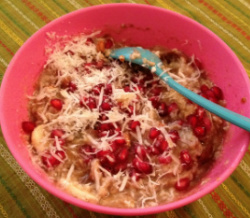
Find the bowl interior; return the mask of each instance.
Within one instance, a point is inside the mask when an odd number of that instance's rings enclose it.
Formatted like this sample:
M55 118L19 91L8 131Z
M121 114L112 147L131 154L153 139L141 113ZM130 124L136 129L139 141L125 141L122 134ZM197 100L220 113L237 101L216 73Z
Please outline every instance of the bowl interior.
M176 13L159 8L142 5L128 4L107 4L109 5L97 6L79 10L62 17L52 22L37 32L22 46L13 59L8 68L3 80L1 88L0 109L1 126L7 143L11 152L25 171L40 185L51 193L68 202L84 208L104 213L123 215L138 215L154 213L173 209L189 203L197 199L210 192L229 176L239 163L247 148L249 140L249 134L245 131L231 124L230 129L225 141L221 157L217 161L212 170L206 175L205 182L198 186L184 199L171 203L152 208L140 209L122 209L110 208L89 204L74 198L64 193L56 188L49 182L44 174L33 166L27 152L21 130L20 123L28 118L27 107L27 95L32 93L34 85L42 69L46 59L44 49L46 42L46 32L54 32L59 35L74 34L99 30L103 30L103 34L108 34L118 41L122 41L130 45L139 45L145 47L150 47L158 45L164 46L170 48L176 48L181 50L188 55L194 55L202 61L205 69L209 72L209 76L215 83L223 89L228 108L243 115L250 117L250 91L249 80L245 72L243 67L235 55L226 44L210 31L194 21ZM245 103L242 102L242 98L246 99Z

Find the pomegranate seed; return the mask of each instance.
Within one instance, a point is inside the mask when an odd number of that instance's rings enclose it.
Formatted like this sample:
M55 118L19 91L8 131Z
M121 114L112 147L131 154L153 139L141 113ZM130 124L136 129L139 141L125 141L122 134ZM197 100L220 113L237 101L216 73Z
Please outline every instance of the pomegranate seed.
M211 131L210 130L212 126L210 119L208 117L204 117L202 121L202 122L204 126L207 131Z
M80 148L80 153L87 154L88 156L88 153L91 153L95 151L94 147L93 149L91 145L85 144L86 145L82 145Z
M135 144L135 152L141 160L144 160L146 158L147 152L144 146L139 144Z
M199 107L198 107L195 113L196 114L198 119L201 120L202 120L205 115L205 110L203 108Z
M140 122L139 121L135 121L133 120L131 121L129 126L132 131L136 131L136 127L139 126L140 126Z
M113 170L113 174L115 174L119 172L119 171L123 171L127 169L127 163L119 163L115 165Z
M139 90L137 91L141 92L144 92L144 89L142 85L138 84L137 87L134 88L135 91Z
M192 128L195 128L196 127L198 123L198 119L196 115L189 115L187 118L188 123L190 124Z
M223 94L222 90L218 87L217 86L213 86L210 90L212 91L214 95L218 100L222 100L223 98Z
M168 147L168 142L167 141L163 141L160 145L159 150L160 148L160 151L164 152Z
M128 86L126 86L123 88L125 92L131 92L130 86L126 85Z
M60 164L61 162L49 153L45 154L47 155L41 157L42 159L43 164L47 167L54 167ZM65 152L63 151L56 151L55 153L61 160L65 159Z
M128 114L130 117L134 112L134 107L131 105L129 105L128 108L127 108L123 111Z
M100 70L104 67L104 61L102 60L98 60L96 63L96 68Z
M163 135L159 135L156 139L153 144L153 147L151 147L151 153L156 155L160 153L160 149L161 151L165 146L166 148L166 145L165 140Z
M111 95L112 93L112 85L111 84L107 84L105 89L104 92L106 95Z
M172 157L170 156L162 156L162 155L158 157L158 159L159 163L164 164L168 164L172 162Z
M203 69L203 66L201 62L198 58L195 58L194 61L196 67L201 70Z
M99 120L104 121L110 119L105 115L107 114L101 114L100 113Z
M102 150L97 153L97 157L100 161L100 162L103 167L110 167L114 165L115 161L115 157L113 153L111 152L113 151L107 150Z
M128 157L128 149L127 148L123 148L119 153L118 156L117 156L120 161L125 161Z
M215 98L215 96L213 92L214 91L211 91L210 89L206 91L205 94L207 97L208 98Z
M92 38L87 38L86 42L85 43L86 45L90 45L91 43L95 43L94 42Z
M159 97L157 96L152 96L152 97L148 99L151 101L152 105L154 108L158 108L160 103L159 102Z
M24 132L29 134L30 133L34 130L36 126L34 122L28 121L23 121L22 124L22 128Z
M184 178L180 179L177 183L176 181L175 188L175 189L179 191L183 191L187 189L189 187L190 183L190 182L189 178Z
M104 87L104 85L103 84L99 84L95 86L94 86L92 90L93 94L98 95L100 95L102 87Z
M136 84L139 83L139 77L137 76L133 76L132 78L131 76L131 81Z
M180 152L180 159L182 163L188 166L190 166L191 165L193 161L188 151L184 150Z
M209 89L207 85L203 84L200 88L200 89L202 93L207 93L205 92L209 90Z
M152 173L153 169L151 165L149 163L140 161L139 159L135 158L133 161L133 165L137 171L145 174L149 174Z
M116 139L115 142L117 145L125 145L126 144L126 140L123 138L118 138L120 139Z
M152 93L156 96L160 95L162 91L163 90L159 87L155 87L151 90L151 94Z
M207 99L212 102L215 103L217 103L217 99L214 97L208 97Z
M65 132L61 129L55 129L51 131L51 136L50 134L51 138L57 137L60 138L64 135Z
M169 132L170 136L170 137L175 144L180 138L179 134L176 130L172 130Z
M76 84L75 84L71 82L70 83L68 88L68 92L72 92L72 93L77 90L77 88Z
M99 124L98 130L99 129L101 131L108 131L114 128L113 124L109 123L103 123Z
M158 147L154 146L150 147L148 147L149 151L149 153L151 153L153 155L159 155L160 153L160 149L159 151Z
M171 103L168 107L168 112L169 114L178 110L179 109L177 104L175 103Z
M130 173L129 172L129 176L133 179L131 180L134 181L134 182L139 180L141 178L140 174L135 171L137 170L132 169Z
M90 110L91 108L91 110L96 108L97 107L96 102L96 100L92 97L88 97L90 98L87 98L85 102L86 102L86 103L89 108Z
M105 111L107 111L111 110L111 106L112 107L110 103L108 102L104 102L101 104L101 108Z
M206 132L206 131L205 127L201 126L196 127L194 129L194 133L197 137L201 137L205 136Z
M160 104L158 108L158 112L161 117L163 117L167 115L168 114L168 110L167 105L163 102L161 103Z
M111 39L107 39L105 42L105 47L106 49L110 49L113 45L113 41Z
M61 110L63 105L63 101L60 99L52 99L50 102L51 106L58 110Z
M150 130L149 134L149 138L154 139L158 137L161 133L162 132L154 127L153 126Z

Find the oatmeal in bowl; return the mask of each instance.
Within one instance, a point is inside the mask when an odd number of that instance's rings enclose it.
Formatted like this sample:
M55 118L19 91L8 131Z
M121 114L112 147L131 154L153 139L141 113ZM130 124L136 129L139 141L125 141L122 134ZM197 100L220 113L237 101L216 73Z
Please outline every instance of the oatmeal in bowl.
M82 34L64 39L53 35L59 42L54 45L54 50L47 47L48 58L33 95L29 97L29 106L30 120L22 122L23 131L28 133L28 141L32 160L42 168L56 185L76 197L88 202L114 207L129 208L148 207L170 202L180 198L183 193L194 186L208 169L220 152L222 144L228 125L225 121L201 108L170 88L152 72L139 66L121 60L117 61L105 56L111 49L121 45L115 43L112 38L97 38L94 33L90 36ZM188 57L176 49L169 50L161 48L155 48L151 50L160 57L163 63L162 68L168 71L170 75L189 89L194 91L206 98L221 105L225 104L222 90L211 82L208 78L198 59L194 57Z
M120 215L140 215L156 213L177 208L198 199L213 190L231 174L243 156L248 144L249 136L245 131L228 123L193 103L170 88L151 71L123 60L114 60L108 57L110 49L126 46L141 46L149 49L161 58L164 68L174 80L191 90L216 103L247 116L249 112L249 86L241 64L228 47L213 34L203 27L180 15L162 9L140 5L118 4L87 8L67 15L43 28L23 46L13 60L3 81L1 89L1 123L5 138L12 153L22 167L38 184L56 196L79 207L99 212ZM153 24L137 17L138 12L142 12L153 18ZM190 29L181 31L175 27L183 24ZM131 12L129 17L125 16L124 10ZM116 14L116 19L110 19L112 14ZM100 15L103 19L96 19L96 14ZM222 55L226 61L221 60Z

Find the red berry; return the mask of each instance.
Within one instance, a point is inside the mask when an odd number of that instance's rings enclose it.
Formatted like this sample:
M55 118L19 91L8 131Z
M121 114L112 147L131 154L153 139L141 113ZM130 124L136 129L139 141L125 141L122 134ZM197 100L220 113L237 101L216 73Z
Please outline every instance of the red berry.
M172 162L172 157L170 156L162 156L162 155L158 157L158 159L159 163L164 164L168 164Z
M140 122L138 121L136 121L132 120L129 125L129 126L132 131L136 131L136 127L138 126L139 127L140 126Z
M144 146L139 144L135 144L135 152L141 160L144 160L146 158L147 152Z
M126 148L122 148L124 149L120 149L122 150L118 153L117 158L121 161L123 162L124 161L128 158L128 149Z
M206 93L207 90L209 90L208 86L204 84L200 87L200 89L202 93Z
M93 94L96 95L100 95L101 91L101 89L105 86L102 84L97 84L99 85L95 85L92 90Z
M196 127L195 127L193 131L194 131L194 133L197 137L201 137L205 136L206 132L206 130L204 126L198 126Z
M206 130L206 131L210 131L210 130L212 126L212 124L209 118L208 117L204 117L202 121L203 124Z
M174 130L172 130L169 132L170 136L170 137L175 144L180 138L178 131Z
M148 99L151 101L152 105L154 108L158 108L160 103L159 102L159 97L157 96L153 96Z
M86 42L85 43L86 45L90 45L90 44L94 43L93 39L91 38L87 38Z
M128 86L126 86L123 88L125 92L131 92L130 86L126 85Z
M152 173L153 169L151 165L149 163L141 161L138 158L134 158L132 162L133 165L136 170L136 171L141 173L148 174Z
M61 110L63 105L63 101L60 99L52 99L50 102L51 106L58 110Z
M194 61L195 66L200 70L204 69L203 68L203 66L201 62L198 58L195 58Z
M48 153L40 158L42 158L42 160L43 164L47 167L54 167L60 164L61 162L50 153ZM56 155L62 160L64 160L66 156L64 151L56 151L55 154Z
M111 103L107 102L103 102L101 105L102 110L107 111L111 110L112 106Z
M113 45L113 41L111 39L107 39L105 42L105 47L106 49L110 49Z
M116 139L114 142L118 145L125 145L126 144L126 140L123 138L118 138L120 139Z
M113 90L112 89L112 85L111 84L107 84L105 89L104 92L106 95L111 95Z
M177 104L175 103L171 103L168 107L168 113L171 114L169 113L174 112L178 110L179 109Z
M211 90L216 98L219 100L222 100L223 98L223 94L222 90L218 87L217 86L213 86L211 89Z
M196 115L189 115L187 118L188 123L190 124L192 128L195 128L196 127L198 123L198 119Z
M183 164L187 166L190 166L191 165L193 161L188 151L184 150L180 152L180 159Z
M168 108L166 104L163 102L159 104L158 109L157 109L160 116L163 117L167 116L168 112Z
M150 130L149 134L149 138L154 139L158 137L161 133L161 131L154 127L153 126Z
M53 138L56 137L61 138L64 134L65 132L61 129L55 129L51 131L51 135L49 135Z
M22 128L24 132L29 134L30 133L34 130L36 126L34 122L28 121L23 121L22 124Z
M189 178L183 178L181 179L180 180L176 182L175 187L176 190L181 191L187 190L188 186L189 188L190 182Z
M138 173L136 173L138 172L134 169L133 168L129 174L130 178L131 176L132 181L134 181L134 182L139 180L141 177L142 176Z
M160 95L162 91L163 90L159 87L154 87L150 92L156 96Z
M76 84L75 84L71 82L70 83L68 88L68 92L75 92L73 91L77 90L77 88Z

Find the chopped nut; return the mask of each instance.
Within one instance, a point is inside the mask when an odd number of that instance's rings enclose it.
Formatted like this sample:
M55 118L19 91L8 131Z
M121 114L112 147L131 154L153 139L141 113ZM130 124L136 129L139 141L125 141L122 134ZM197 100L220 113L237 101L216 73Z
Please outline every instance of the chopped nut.
M119 58L120 61L123 62L125 61L125 57L122 55L120 55Z
M97 47L97 51L100 52L104 52L105 50L105 45L104 40L100 40L99 42L98 40L96 47Z

